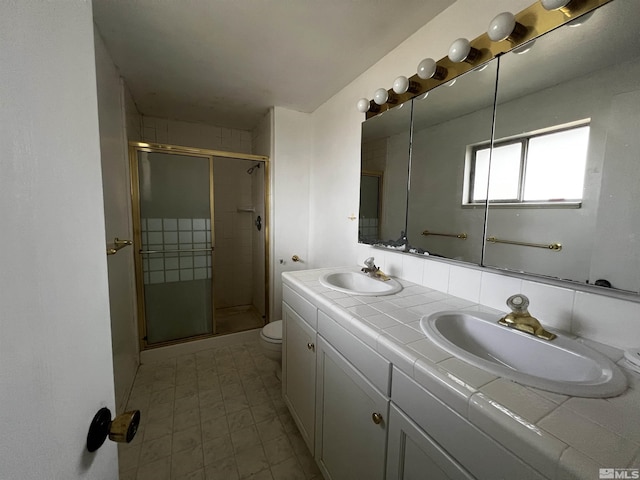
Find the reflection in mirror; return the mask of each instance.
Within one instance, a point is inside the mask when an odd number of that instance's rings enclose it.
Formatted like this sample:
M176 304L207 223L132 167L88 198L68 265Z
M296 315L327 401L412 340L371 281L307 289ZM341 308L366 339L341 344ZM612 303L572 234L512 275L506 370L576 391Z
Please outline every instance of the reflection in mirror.
M397 248L402 250L405 246L407 189L409 170L410 144L411 101L383 113L363 122L362 131L361 160L361 185L359 223L359 242Z
M381 216L382 205L383 181L383 172L362 170L361 174L360 195L360 206L359 204L360 217L362 220L369 219L369 222L361 221L359 227L360 240L365 243L374 243L380 239L380 225L378 220Z
M442 85L429 92L426 97L421 96L414 99L412 150L412 162L408 211L408 236L410 244L433 255L480 264L482 250L485 215L485 206L482 200L469 205L468 196L468 186L464 179L465 165L470 154L469 145L481 144L486 147L490 147L497 68L497 60L488 63L457 78L455 82Z
M637 0L615 0L597 9L579 25L566 25L539 38L526 54L507 53L500 60L495 132L490 174L487 237L499 240L540 244L543 248L487 241L483 264L496 267L600 285L635 292L640 290L640 69L640 4ZM475 177L481 177L487 163L481 145L475 152ZM476 198L485 200L488 191L481 191ZM557 243L562 247L554 250L548 247ZM473 182L472 170L466 173Z

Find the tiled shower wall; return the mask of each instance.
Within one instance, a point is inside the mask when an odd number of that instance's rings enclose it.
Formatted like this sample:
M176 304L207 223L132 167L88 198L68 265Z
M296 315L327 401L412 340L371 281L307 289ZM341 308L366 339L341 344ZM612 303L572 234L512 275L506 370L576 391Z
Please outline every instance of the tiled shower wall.
M195 252L181 252L144 255L143 261L144 283L149 284L165 283L196 280L211 278L211 228L210 219L198 218L142 218L141 223L141 230L143 250L161 251L172 250L186 250L209 249L209 251Z

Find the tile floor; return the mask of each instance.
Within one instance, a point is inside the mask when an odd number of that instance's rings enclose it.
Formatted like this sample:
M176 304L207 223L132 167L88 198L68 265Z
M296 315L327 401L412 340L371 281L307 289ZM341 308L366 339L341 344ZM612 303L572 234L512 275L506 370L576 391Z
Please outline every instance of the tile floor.
M259 479L270 480L290 479L321 480L321 475L282 399L280 382L275 376L275 363L263 356L257 341L238 345L215 348L157 363L141 365L137 373L127 409L139 409L142 414L140 427L135 439L129 444L119 446L120 480L180 480L184 479L213 480Z

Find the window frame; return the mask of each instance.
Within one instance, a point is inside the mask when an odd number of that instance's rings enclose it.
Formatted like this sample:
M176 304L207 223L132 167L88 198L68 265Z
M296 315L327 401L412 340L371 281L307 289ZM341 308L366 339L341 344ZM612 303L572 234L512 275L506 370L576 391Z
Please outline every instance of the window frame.
M513 137L506 138L492 142L483 142L468 147L468 174L464 176L466 185L463 206L474 207L487 204L495 207L518 208L581 208L583 198L566 200L525 201L524 196L525 182L527 167L529 143L532 139L576 129L591 126L591 119L585 119L579 121L561 125ZM476 168L477 153L482 150L490 150L494 148L506 146L516 144L521 144L520 155L520 165L518 179L518 198L513 199L481 200L473 200Z

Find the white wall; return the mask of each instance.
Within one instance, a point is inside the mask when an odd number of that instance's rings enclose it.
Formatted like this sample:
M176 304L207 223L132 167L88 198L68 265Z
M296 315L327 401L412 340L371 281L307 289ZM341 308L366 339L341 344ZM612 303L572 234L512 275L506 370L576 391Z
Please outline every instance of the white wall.
M272 254L273 276L271 280L271 320L282 319L282 287L281 274L285 271L312 268L310 261L311 250L308 250L310 228L309 224L315 222L314 218L309 216L309 191L310 175L309 168L311 157L312 134L311 130L310 115L276 107L273 112L274 119L272 167L273 175L271 209L272 213L271 224L273 231ZM302 262L292 262L292 255L298 255Z
M104 405L115 411L102 185L91 2L72 0L61 2L4 2L0 3L0 97L0 143L4 148L0 160L0 246L0 426L0 479L39 480L45 478L115 480L118 472L117 446L109 441L93 455L86 451L87 430L94 415Z
M104 243L113 243L114 238L133 240L127 137L125 122L125 95L128 93L98 31L95 29L95 47L101 158L106 238ZM116 407L118 412L123 412L139 363L139 349L138 344L134 257L132 247L127 247L114 255L108 256L109 294L114 370L114 382L116 394Z

